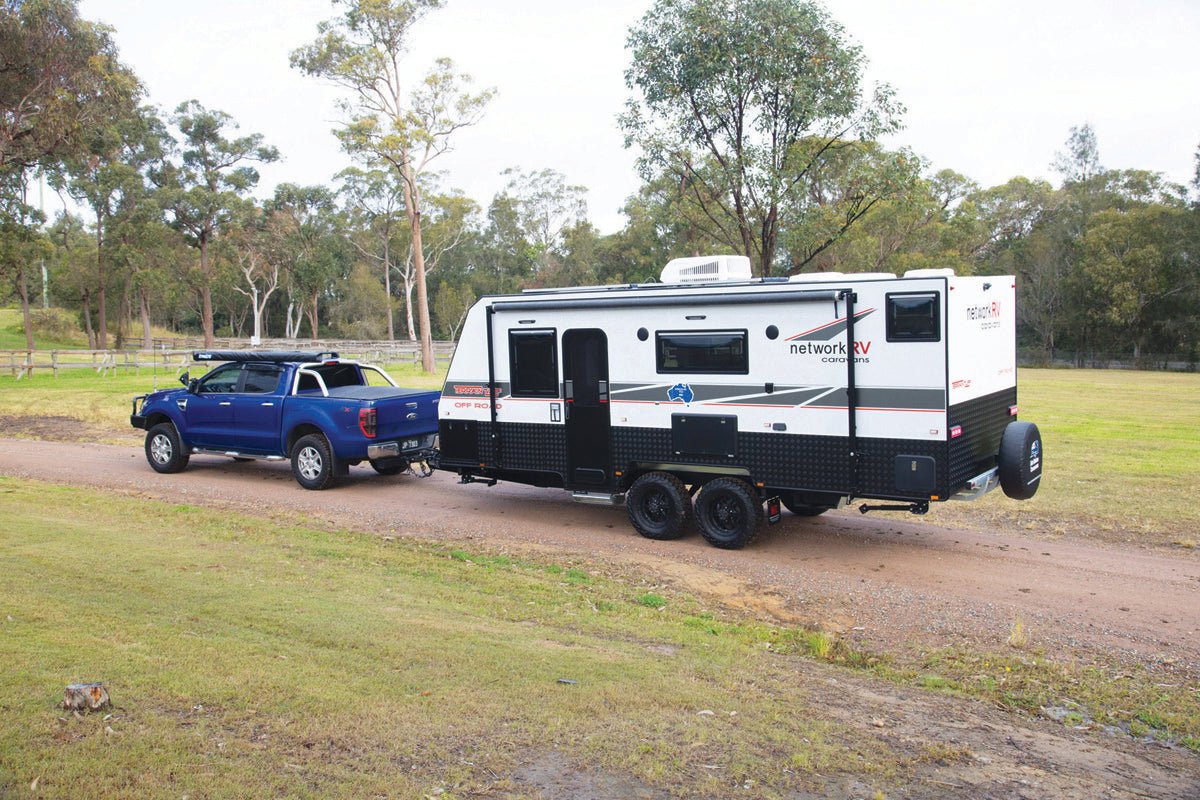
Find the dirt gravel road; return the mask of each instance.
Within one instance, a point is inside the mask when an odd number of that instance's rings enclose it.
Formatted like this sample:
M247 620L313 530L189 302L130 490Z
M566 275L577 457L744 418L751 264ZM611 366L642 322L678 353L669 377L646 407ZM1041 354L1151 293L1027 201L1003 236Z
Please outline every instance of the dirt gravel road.
M286 464L236 463L223 458L196 457L181 475L158 475L148 468L140 447L0 438L0 474L95 487L180 503L223 506L261 512L265 509L299 510L349 528L446 540L471 540L472 545L514 551L531 550L638 567L642 572L762 616L822 626L864 647L897 651L966 641L986 648L1001 648L1015 618L1024 622L1033 643L1060 657L1102 655L1139 663L1159 663L1194 682L1200 671L1200 557L1195 553L1094 545L1008 530L973 532L915 523L898 516L862 516L847 510L811 520L788 516L743 551L720 551L694 536L673 542L650 542L633 533L622 509L578 505L563 492L503 484L458 486L453 475L382 477L359 467L335 490L316 493L298 488ZM894 797L1200 797L1200 759L1181 749L1136 742L1128 737L1078 733L1058 723L1015 716L979 702L895 686L804 661L799 667L813 697L848 727L907 748L948 741L974 754L969 760L941 767L935 761ZM829 786L828 796L857 796L867 788L853 782Z
M1168 552L1039 538L1027 532L955 530L913 522L900 515L863 516L849 509L811 520L787 515L744 551L723 551L708 546L697 534L671 543L645 540L633 532L622 509L576 504L562 491L507 484L459 486L448 472L424 480L411 476L384 478L360 466L336 490L314 493L299 488L286 464L238 463L222 458L194 457L185 473L160 476L149 469L139 447L0 439L0 474L139 492L180 502L299 509L356 529L439 538L481 540L494 547L546 549L637 564L693 591L718 596L727 604L786 620L821 626L867 647L916 647L963 641L996 648L1008 637L1014 620L1021 619L1033 643L1060 651L1097 651L1145 663L1161 662L1193 675L1200 675L1200 555L1186 551Z

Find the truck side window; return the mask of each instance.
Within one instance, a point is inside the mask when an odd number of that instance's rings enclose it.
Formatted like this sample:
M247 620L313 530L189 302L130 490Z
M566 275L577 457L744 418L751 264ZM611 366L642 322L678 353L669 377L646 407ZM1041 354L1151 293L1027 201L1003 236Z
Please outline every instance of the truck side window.
M555 330L514 330L509 332L511 393L513 397L559 397L557 355L557 338Z
M234 364L221 367L204 377L199 385L199 393L206 394L231 393L236 391L241 375L241 365Z
M244 378L242 392L247 393L276 393L281 373L280 369L276 367L257 365L247 365L244 370Z
M887 294L886 299L887 304L886 319L886 337L888 342L933 342L940 341L940 298L938 293L911 293L909 294Z
M747 331L712 331L708 332L656 332L656 365L658 373L748 374L748 364Z

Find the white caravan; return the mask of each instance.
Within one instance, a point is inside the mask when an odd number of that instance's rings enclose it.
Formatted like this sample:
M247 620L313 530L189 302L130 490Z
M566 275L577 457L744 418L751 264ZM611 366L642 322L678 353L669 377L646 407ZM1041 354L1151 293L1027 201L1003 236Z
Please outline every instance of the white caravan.
M583 502L625 503L633 526L644 536L666 540L683 534L693 513L704 537L716 547L741 548L754 537L764 514L777 521L780 505L807 517L861 498L888 501L861 509L926 512L931 501L977 498L999 485L1016 500L1032 497L1041 481L1042 447L1036 425L1017 421L1014 277L958 277L950 270L913 270L901 278L888 274L811 273L786 279L751 279L748 259L727 257L675 260L663 271L664 283L527 291L519 295L484 297L469 311L439 404L440 469L458 472L463 483L502 480L567 489Z

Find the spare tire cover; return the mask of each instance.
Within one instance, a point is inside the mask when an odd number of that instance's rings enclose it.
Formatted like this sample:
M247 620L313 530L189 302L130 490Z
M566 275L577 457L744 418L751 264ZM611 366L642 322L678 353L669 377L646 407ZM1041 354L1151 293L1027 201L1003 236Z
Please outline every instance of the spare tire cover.
M1040 433L1036 425L1030 422L1019 421L1008 424L1003 433L998 457L1000 483L1005 494L1014 499L1023 500L1032 498L1038 490L1043 469L1044 455Z

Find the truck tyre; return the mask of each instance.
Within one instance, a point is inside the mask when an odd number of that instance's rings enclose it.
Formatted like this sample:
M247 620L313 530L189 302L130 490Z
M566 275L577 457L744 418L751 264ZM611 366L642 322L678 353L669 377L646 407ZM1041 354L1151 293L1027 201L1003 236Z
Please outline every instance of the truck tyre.
M696 516L701 533L709 544L722 549L739 549L744 547L756 537L763 514L762 504L753 490L745 481L734 478L718 478L704 485L696 502Z
M152 468L160 473L176 473L182 471L189 462L190 454L183 445L173 423L165 422L153 426L148 430L145 440L145 451L147 460Z
M336 472L335 458L326 438L320 434L308 434L299 439L292 448L291 461L293 474L299 484L304 488L312 490L319 490L327 488L333 484Z
M1036 425L1030 422L1018 421L1009 424L1003 432L998 457L999 478L1004 493L1011 498L1021 500L1031 499L1039 488L1044 456L1040 434Z
M626 496L626 508L630 521L637 532L648 539L659 540L674 540L684 535L692 513L691 498L682 482L673 475L663 472L651 472L640 476L632 485Z
M386 461L380 460L370 460L370 465L379 475L388 476L395 476L406 470L409 466L405 463L396 463L391 460Z

